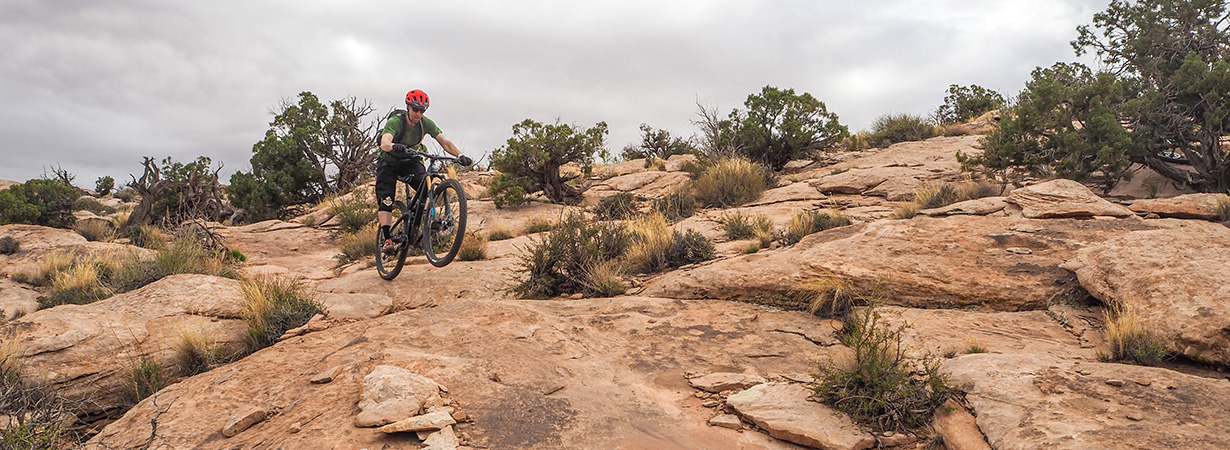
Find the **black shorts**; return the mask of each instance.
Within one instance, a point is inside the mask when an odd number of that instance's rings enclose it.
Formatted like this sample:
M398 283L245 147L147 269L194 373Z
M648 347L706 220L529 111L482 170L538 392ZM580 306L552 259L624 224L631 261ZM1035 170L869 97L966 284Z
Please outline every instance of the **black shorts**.
M388 160L381 158L377 159L375 192L379 211L392 211L394 202L396 198L396 184L398 177L414 174L411 186L417 193L417 188L425 178L426 170L421 158L416 157L399 160Z

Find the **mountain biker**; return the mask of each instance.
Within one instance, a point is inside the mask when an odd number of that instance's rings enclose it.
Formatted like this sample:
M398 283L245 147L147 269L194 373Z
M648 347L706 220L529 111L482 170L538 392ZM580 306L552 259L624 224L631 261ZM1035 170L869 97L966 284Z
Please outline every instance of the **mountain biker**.
M414 175L411 187L417 190L426 173L426 169L419 155L428 151L421 141L428 135L433 136L446 152L457 158L458 163L468 167L473 161L468 157L463 155L455 144L445 137L435 122L423 115L429 106L429 98L424 91L416 89L408 92L405 98L407 109L405 114L395 114L388 119L383 127L377 161L375 193L377 198L377 212L383 252L393 252L397 247L391 238L390 227L396 191L396 181L399 176ZM394 142L398 134L402 135L400 141Z

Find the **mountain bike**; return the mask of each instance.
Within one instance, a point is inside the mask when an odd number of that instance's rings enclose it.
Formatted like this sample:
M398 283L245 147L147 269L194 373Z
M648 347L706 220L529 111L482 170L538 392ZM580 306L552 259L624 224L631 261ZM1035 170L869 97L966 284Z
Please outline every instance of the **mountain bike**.
M466 197L460 182L447 176L447 164L457 161L454 157L425 154L421 156L430 160L426 167L426 174L412 197L413 175L398 178L404 189L406 202L395 201L393 213L396 218L390 227L391 238L398 246L391 252L385 252L381 247L384 237L377 231L376 267L381 277L386 280L393 280L400 272L411 247L421 248L429 262L436 267L443 267L453 261L459 251L464 238L466 221Z

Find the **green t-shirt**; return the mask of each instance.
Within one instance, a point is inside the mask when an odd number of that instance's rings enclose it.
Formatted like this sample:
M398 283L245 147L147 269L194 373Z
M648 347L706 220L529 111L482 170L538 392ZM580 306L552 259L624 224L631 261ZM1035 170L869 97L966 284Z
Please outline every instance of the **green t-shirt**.
M408 125L404 115L395 115L387 120L381 134L391 134L394 138L394 143L399 143L396 139L397 134L405 127L411 127L405 131L400 142L408 147L407 158L414 157L414 151L425 153L427 152L426 146L421 142L425 138L424 134L435 137L443 133L433 121L424 115L418 124L413 126ZM386 159L402 159L390 152L379 151L380 157Z

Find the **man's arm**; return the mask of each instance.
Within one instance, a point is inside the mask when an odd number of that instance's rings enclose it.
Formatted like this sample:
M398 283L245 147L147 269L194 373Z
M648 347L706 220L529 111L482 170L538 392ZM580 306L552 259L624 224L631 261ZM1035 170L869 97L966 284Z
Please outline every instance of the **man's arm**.
M394 136L390 133L383 133L381 137L380 146L380 151L390 152L392 151L393 141Z
M442 148L451 155L455 157L461 156L461 153L457 146L450 140L446 138L443 134L435 136L435 138ZM390 139L391 141L391 134Z

